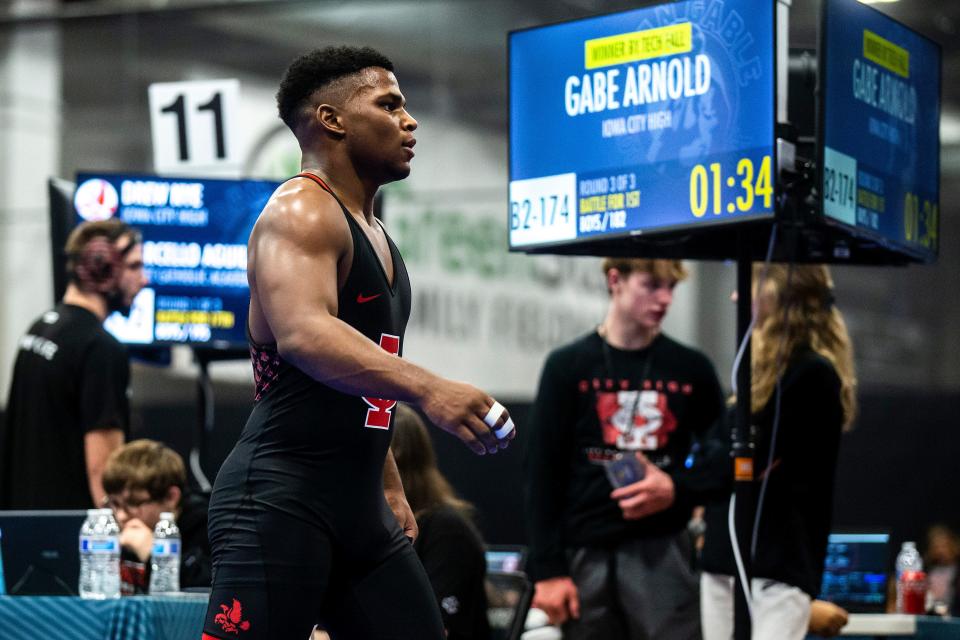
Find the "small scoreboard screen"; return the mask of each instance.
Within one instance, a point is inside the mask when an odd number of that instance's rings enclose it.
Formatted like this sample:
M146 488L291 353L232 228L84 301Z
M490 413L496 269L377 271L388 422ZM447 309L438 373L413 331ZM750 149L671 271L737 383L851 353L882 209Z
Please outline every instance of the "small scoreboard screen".
M245 330L249 297L246 274L247 242L256 219L278 184L270 181L157 177L144 175L78 174L74 201L77 222L116 217L142 231L145 271L150 283L135 299L129 317L113 313L104 326L122 342L139 345L162 344L186 344L219 348L233 348L246 346Z
M822 205L825 218L884 246L925 262L934 262L938 253L941 59L940 46L877 11L854 0L825 0L821 33L821 115L819 131L822 173Z

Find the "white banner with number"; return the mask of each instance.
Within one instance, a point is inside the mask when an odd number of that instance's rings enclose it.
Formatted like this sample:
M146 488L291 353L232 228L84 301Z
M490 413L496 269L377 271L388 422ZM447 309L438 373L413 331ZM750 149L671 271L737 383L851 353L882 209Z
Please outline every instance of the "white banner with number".
M412 312L405 339L404 357L446 377L473 383L499 399L530 399L534 396L544 358L549 351L589 331L603 320L608 298L598 258L531 256L507 252L507 194L499 190L471 190L467 192L411 192L403 184L389 187L384 197L384 219L389 232L402 252L411 280L413 292Z
M239 98L239 80L225 79L151 84L149 88L149 99L154 160L154 168L157 173L194 173L199 170L239 168L242 154L237 141L235 120Z

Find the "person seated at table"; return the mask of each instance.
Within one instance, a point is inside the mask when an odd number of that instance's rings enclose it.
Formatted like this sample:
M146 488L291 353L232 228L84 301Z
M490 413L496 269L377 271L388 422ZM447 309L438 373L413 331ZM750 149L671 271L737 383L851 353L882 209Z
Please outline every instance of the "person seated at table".
M183 460L175 451L154 440L141 439L130 442L118 449L108 458L103 475L103 487L107 496L105 504L112 509L121 528L122 568L123 590L125 594L146 593L149 584L150 560L154 530L162 512L172 512L181 535L181 554L180 587L209 587L211 577L210 549L207 533L207 502L203 496L186 492L187 480Z
M849 621L849 613L843 608L829 601L816 599L811 602L811 611L809 623L809 632L820 637L833 637L839 635L841 630Z
M960 598L960 591L957 587L960 582L960 537L951 527L945 524L935 524L927 529L925 550L923 560L928 576L928 598L930 612L939 615L949 615L960 610L957 603Z
M441 609L441 613L448 640L488 640L490 636L485 588L486 565L483 540L472 522L473 506L457 497L449 483L439 470L429 434L423 420L412 408L397 404L391 446L406 497L416 519L419 530L414 542L414 547L426 571Z

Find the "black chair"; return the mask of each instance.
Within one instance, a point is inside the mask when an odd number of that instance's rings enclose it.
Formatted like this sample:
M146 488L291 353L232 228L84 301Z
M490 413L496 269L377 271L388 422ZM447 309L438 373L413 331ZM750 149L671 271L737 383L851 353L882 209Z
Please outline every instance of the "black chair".
M524 626L534 593L534 586L525 573L512 571L508 572L488 571L486 579L488 604L488 618L491 630L491 640L519 640L524 631Z

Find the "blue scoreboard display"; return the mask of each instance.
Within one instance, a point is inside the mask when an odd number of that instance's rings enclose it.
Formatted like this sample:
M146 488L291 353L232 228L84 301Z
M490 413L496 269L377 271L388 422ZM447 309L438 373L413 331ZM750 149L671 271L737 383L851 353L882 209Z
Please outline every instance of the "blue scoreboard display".
M78 174L74 201L78 222L116 217L142 231L145 270L150 283L136 298L128 318L114 312L104 324L120 341L130 344L185 344L223 348L244 346L249 293L246 276L247 240L257 217L278 184L271 181L181 178L134 175Z
M774 156L775 58L774 0L727 0L721 3L690 0L514 32L509 35L509 242L512 249L524 250L575 244L605 238L672 231L773 217L776 165Z
M880 245L930 263L937 257L939 220L939 142L941 55L939 46L881 13L854 0L825 0L821 33L821 115L820 126L823 211L825 218L875 241Z

